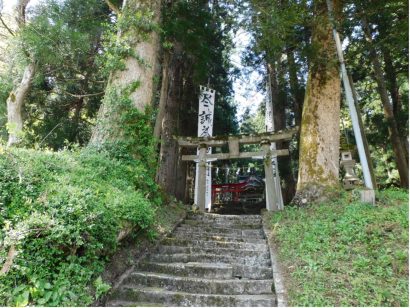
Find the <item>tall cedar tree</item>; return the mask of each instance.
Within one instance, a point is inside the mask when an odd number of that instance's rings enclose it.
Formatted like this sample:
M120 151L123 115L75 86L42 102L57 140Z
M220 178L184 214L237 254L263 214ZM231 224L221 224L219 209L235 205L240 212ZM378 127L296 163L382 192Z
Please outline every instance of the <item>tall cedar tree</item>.
M340 132L339 128L341 88L335 45L332 34L332 28L329 21L326 0L315 0L314 5L314 20L312 32L312 45L314 52L310 62L309 72L303 108L300 136L299 169L297 189L299 193L309 184L317 184L325 186L337 186L339 182L339 146ZM336 2L334 7L338 7Z
M114 68L110 75L104 98L97 117L97 122L88 145L98 147L113 143L120 143L125 138L133 138L127 135L123 120L124 114L131 110L122 110L123 106L118 105L124 100L130 99L131 103L130 108L134 108L143 113L147 107L152 105L156 88L155 80L159 74L159 61L160 43L158 27L161 15L161 0L128 0L121 9L109 1L110 6L117 15L119 46L125 41L129 47L122 66Z

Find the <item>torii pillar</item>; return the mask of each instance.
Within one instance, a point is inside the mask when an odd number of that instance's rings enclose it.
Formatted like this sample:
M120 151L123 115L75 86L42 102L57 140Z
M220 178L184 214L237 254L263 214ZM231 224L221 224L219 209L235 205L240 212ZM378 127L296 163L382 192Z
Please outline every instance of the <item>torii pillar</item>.
M206 160L207 148L206 144L200 144L199 148L198 167L198 203L199 209L201 212L205 212L206 194L206 166L207 162Z
M261 143L262 149L265 153L264 160L265 179L266 197L266 209L269 211L276 211L280 210L278 200L279 196L275 192L275 181L273 171L272 162L272 158L271 143L268 141L264 141Z

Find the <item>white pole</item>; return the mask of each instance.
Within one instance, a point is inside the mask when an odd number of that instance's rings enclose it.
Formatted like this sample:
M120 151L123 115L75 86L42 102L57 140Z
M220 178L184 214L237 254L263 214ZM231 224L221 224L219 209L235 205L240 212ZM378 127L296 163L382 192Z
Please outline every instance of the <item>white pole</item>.
M361 132L359 124L358 115L354 101L352 91L346 69L340 38L334 24L334 20L332 15L333 9L332 0L327 0L327 4L329 13L329 17L333 26L333 35L336 45L337 53L339 60L341 68L342 77L345 93L346 98L351 116L353 129L357 145L364 178L365 186L370 189L374 189L371 177L369 166L366 155L363 140L364 137Z

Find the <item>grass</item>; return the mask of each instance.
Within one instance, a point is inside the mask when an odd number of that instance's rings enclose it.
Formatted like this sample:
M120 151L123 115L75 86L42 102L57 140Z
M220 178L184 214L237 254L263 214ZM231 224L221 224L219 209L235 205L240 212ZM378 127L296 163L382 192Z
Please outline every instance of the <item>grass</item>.
M286 273L289 305L300 306L408 306L408 253L408 191L392 189L378 192L376 206L365 205L355 200L354 194L348 192L342 197L329 203L313 205L306 208L287 208L284 212L273 214L272 221L275 239L279 248L279 257Z

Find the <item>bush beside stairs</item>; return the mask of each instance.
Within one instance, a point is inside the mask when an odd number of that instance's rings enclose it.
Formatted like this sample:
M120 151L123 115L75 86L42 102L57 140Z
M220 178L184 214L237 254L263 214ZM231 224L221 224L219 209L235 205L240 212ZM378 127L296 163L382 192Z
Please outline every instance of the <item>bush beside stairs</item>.
M224 215L202 214L190 214L185 221L177 227L171 235L163 240L157 248L138 263L133 271L129 273L107 301L105 306L255 306L276 306L276 298L273 292L273 280L270 255L268 246L262 226L262 220L260 215Z

